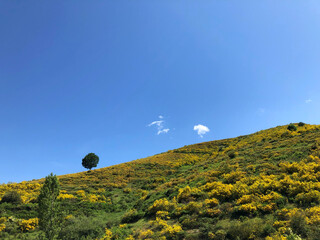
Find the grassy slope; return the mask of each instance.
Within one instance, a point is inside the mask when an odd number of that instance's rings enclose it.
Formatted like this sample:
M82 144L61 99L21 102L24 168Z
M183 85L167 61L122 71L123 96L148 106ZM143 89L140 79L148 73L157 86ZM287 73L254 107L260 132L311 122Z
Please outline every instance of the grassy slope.
M273 239L291 235L289 227L297 234L306 239L320 239L317 227L320 222L320 209L316 208L320 201L320 162L319 157L320 127L315 125L297 126L297 131L288 131L286 125L235 138L208 142L187 146L150 157L114 166L81 173L59 176L60 183L64 191L61 199L65 212L73 215L65 224L65 232L80 231L85 221L98 222L91 228L98 227L103 231L83 232L82 235L101 236L105 227L112 230L114 238L124 239L130 235L135 239L160 239L164 237L168 239L238 239L264 239L268 236ZM0 216L22 218L26 219L36 217L34 200L37 195L42 180L33 182L0 186L0 196L12 189L19 191L26 203L18 206L7 204L0 204ZM17 230L11 230L5 235L9 240L9 234L18 240ZM33 233L21 234L31 239L38 233L36 229ZM129 224L119 227L120 222ZM69 239L78 239L69 235Z

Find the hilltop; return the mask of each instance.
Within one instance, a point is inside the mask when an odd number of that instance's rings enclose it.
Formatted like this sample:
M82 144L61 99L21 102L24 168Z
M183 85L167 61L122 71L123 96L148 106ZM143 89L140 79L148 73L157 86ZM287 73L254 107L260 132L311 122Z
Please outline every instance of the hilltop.
M62 190L59 197L65 214L63 227L60 235L60 239L227 239L320 239L320 154L320 125L294 124L296 128L289 130L288 125L280 126L244 136L195 144L145 158L109 167L73 174L58 176ZM36 239L38 234L36 214L37 198L43 179L15 184L5 184L0 186L0 199L7 192L14 190L20 194L23 202L19 204L13 203L0 203L0 239Z

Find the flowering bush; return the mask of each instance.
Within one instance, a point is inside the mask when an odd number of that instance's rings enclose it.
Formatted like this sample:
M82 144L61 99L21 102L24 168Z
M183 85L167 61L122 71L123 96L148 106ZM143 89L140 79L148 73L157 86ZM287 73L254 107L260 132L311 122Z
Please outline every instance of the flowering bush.
M152 206L150 206L148 210L149 210L150 213L154 213L154 214L159 211L165 211L169 212L173 210L175 208L176 204L175 200L172 202L171 203L168 199L164 198L165 199L160 199L155 201Z
M201 192L199 189L195 188L191 188L188 186L184 187L186 188L180 188L177 197L177 201L180 202L185 202L194 201Z
M29 219L27 220L23 219L19 221L19 225L21 229L22 232L25 232L33 230L37 227L38 227L39 219L37 218L31 218L33 219Z

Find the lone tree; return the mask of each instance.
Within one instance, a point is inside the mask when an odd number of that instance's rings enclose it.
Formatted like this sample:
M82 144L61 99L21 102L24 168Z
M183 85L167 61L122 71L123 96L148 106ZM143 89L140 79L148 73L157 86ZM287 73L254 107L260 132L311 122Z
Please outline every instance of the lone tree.
M38 202L39 206L38 209L39 225L40 229L44 232L47 239L51 240L56 239L59 233L61 224L61 216L59 206L57 199L60 191L60 187L59 182L56 175L51 174L46 177L43 185L40 191L40 194L38 198Z
M94 167L97 167L98 161L99 163L99 158L96 154L92 153L87 154L82 160L82 163L83 167L84 167L90 170Z
M296 131L297 129L297 127L292 123L290 123L287 128L289 131Z

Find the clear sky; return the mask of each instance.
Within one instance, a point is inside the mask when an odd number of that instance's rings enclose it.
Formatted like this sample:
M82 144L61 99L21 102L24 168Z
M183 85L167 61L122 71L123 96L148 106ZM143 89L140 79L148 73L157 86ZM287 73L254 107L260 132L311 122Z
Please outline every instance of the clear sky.
M5 0L0 2L0 182L17 182L44 177L52 172L58 175L84 171L80 161L88 152L95 152L100 158L99 168L145 157L194 143L233 137L292 122L320 123L320 1L271 0L265 1L212 0L208 1L170 0L123 0L85 1L81 0L57 1L25 1Z

